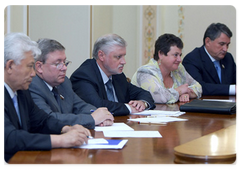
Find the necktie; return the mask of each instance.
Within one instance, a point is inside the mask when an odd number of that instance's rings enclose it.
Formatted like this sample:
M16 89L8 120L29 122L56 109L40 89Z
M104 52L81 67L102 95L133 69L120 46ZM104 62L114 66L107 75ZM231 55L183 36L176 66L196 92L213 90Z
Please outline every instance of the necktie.
M214 61L214 65L218 74L218 76L221 83L221 70L219 61Z
M19 120L20 126L22 125L21 120L19 109L18 104L17 97L16 93L13 98L12 98L16 112L17 112L17 115Z
M57 102L60 107L60 96L57 88L55 87L53 87L52 91Z
M106 84L105 84L107 88L107 94L108 100L113 101L115 101L113 91L113 87L111 79L110 78Z

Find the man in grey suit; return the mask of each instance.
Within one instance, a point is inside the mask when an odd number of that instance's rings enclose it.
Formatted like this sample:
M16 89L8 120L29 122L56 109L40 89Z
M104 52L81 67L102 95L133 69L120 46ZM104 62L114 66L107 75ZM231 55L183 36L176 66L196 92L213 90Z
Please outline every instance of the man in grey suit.
M39 108L50 114L63 122L70 125L79 124L89 129L94 129L95 125L99 125L104 126L112 125L114 119L112 115L107 108L98 108L98 109L94 106L83 101L72 89L72 85L70 80L66 76L67 67L70 62L66 60L65 48L58 42L54 40L50 39L38 39L38 45L42 53L36 60L35 66L36 74L31 83L29 89L31 93L32 98Z
M39 109L33 101L28 89L33 77L35 76L34 65L34 58L38 56L41 52L38 48L36 42L32 41L29 37L22 33L10 33L5 35L4 40L4 158L7 163L15 153L19 151L45 150L49 150L53 148L67 148L82 145L84 142L88 142L87 136L91 135L90 131L80 125L69 126L44 112L43 110Z

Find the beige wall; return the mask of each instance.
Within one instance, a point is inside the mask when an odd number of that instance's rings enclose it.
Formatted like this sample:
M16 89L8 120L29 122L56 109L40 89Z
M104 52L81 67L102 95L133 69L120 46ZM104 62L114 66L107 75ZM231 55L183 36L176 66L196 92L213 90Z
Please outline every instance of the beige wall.
M184 6L184 17L185 15L184 24L184 35L183 40L185 45L184 48L184 55L190 52L193 48L201 46L203 43L203 36L206 29L211 23L216 23L218 22L226 24L232 32L233 33L233 37L231 39L231 43L228 50L232 54L236 62L236 9L232 6Z
M126 61L127 63L124 68L124 73L130 78L134 73L136 69L139 65L139 41L139 37L140 31L139 33L140 28L139 21L140 20L139 13L139 6L93 6L93 28L92 45L93 45L97 38L105 34L112 33L120 35L123 38L127 41L127 48Z
M72 61L71 65L68 65L67 76L71 77L70 76L79 66L83 62L90 57L90 6L29 6L29 35L32 39L36 41L40 38L49 38L54 39L58 41L66 48L65 52L68 60Z
M30 37L34 40L45 37L55 39L62 43L67 48L66 53L69 60L74 62L68 69L67 75L70 76L75 69L86 59L90 57L93 44L98 37L104 34L111 33L116 33L123 37L128 42L126 59L127 63L124 69L125 75L131 78L138 67L144 64L142 59L144 55L143 53L144 31L145 26L143 21L144 17L144 6L29 6L29 12L26 16L26 6L10 6L10 16L6 23L10 22L10 32L23 32L27 33L26 29L28 25L28 30ZM220 22L224 23L232 30L233 34L229 50L236 59L236 9L232 6L176 6L157 6L153 9L155 20L152 20L151 25L154 25L153 35L151 41L155 42L158 36L164 33L172 33L178 36L181 36L184 43L183 57L194 48L202 45L202 40L205 29L213 22ZM28 15L29 23L26 23Z

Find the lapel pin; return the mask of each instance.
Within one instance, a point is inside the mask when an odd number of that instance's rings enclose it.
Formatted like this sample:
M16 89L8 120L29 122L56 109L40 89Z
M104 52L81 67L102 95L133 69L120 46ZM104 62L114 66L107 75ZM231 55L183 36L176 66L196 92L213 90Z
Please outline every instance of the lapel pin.
M64 98L60 93L60 97L63 101L64 99Z
M225 67L222 63L222 67L224 70Z

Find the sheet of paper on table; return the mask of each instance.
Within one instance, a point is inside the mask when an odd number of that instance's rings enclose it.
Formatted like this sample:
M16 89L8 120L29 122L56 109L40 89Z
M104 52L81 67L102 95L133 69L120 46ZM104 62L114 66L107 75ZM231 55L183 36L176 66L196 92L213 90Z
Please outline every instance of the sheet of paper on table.
M98 131L109 131L114 130L112 131L123 130L133 130L131 131L135 130L126 124L124 123L113 123L113 125L111 126L101 126L103 127L99 126L95 126L95 129L93 130Z
M88 145L97 144L108 144L108 141L106 139L102 138L95 138L91 139L88 139Z
M160 133L157 131L105 131L103 132L105 137L117 137L121 138L126 137L131 137L135 138L139 137L144 138L160 138L162 137Z
M177 111L172 111L156 110L146 110L141 112L135 113L130 113L133 115L154 115L169 116L173 116L175 117L185 114L185 112Z
M141 123L158 123L156 124L160 123L159 124L171 122L178 121L186 121L189 119L184 119L172 117L167 117L161 116L159 117L157 116L153 118L147 118L149 117L145 118L141 118L129 119L127 120Z

